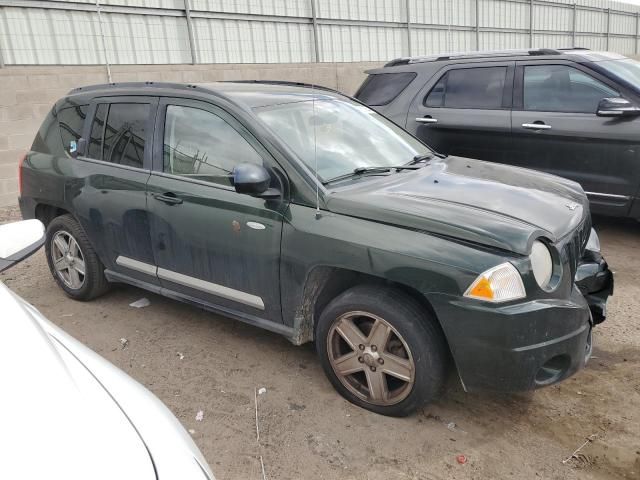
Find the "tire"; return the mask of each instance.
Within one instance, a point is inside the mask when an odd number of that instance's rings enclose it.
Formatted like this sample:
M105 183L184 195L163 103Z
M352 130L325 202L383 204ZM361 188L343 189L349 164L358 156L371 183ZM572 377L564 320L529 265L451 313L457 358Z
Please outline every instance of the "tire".
M400 290L378 286L362 285L351 288L331 301L321 314L316 327L315 344L322 366L331 383L342 396L354 404L379 414L399 417L408 415L437 397L441 392L445 383L449 358L447 345L440 327L418 302ZM380 350L376 344L384 345Z
M109 283L104 275L104 267L90 243L83 228L71 215L67 214L54 218L47 227L46 234L45 250L49 267L55 281L69 297L76 300L87 301L95 298L105 293L109 288ZM64 253L65 244L70 257Z

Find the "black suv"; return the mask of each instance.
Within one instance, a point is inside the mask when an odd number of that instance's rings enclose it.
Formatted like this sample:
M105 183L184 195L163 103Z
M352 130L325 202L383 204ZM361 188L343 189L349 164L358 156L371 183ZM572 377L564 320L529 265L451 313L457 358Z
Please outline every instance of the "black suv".
M479 52L395 59L381 68L369 71L369 75L356 94L357 98L386 116L442 153L464 156L541 170L577 181L587 193L593 213L640 218L640 63L617 54L594 52L584 49L562 50L542 50Z
M113 281L127 283L285 335L295 344L315 341L321 364L335 388L350 401L385 415L405 415L441 391L451 356L465 389L523 390L541 387L563 380L584 366L591 352L591 327L604 320L606 301L613 289L613 277L599 251L598 236L592 228L588 200L580 186L570 180L512 167L433 153L420 141L368 107L334 91L285 83L233 83L191 85L142 83L101 85L76 89L58 101L43 124L20 167L20 204L24 218L38 218L47 225L46 254L53 278L71 299L88 300L105 292Z

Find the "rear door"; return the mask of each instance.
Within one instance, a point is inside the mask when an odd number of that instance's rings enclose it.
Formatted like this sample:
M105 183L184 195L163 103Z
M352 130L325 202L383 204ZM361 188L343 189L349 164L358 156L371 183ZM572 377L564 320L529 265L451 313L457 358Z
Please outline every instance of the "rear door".
M593 212L614 215L626 215L640 180L640 117L616 118L597 117L596 113L598 102L604 98L621 96L620 92L614 83L605 77L581 65L564 61L518 61L515 78L514 107L512 118L513 143L520 154L513 157L512 163L525 167L541 170L571 179L579 183L588 194Z
M155 118L158 100L154 97L136 96L95 98L89 106L83 137L88 139L86 151L73 162L65 189L65 197L89 237L101 260L107 269L134 279L153 284L158 284L154 270L140 267L153 262L146 199L146 184L151 171L153 122Z
M285 199L267 200L237 193L232 185L230 177L233 168L240 163L260 163L273 172L275 162L268 152L240 122L223 108L207 102L167 97L160 102L154 153L154 170L148 183L150 219L154 254L160 280L163 286L184 296L242 316L246 320L260 323L259 318L281 323L279 270L283 211L288 207ZM275 186L284 192L282 184ZM274 183L279 178L274 173Z
M510 113L512 93L514 62L492 62L480 64L451 65L440 70L422 89L414 99L408 113L406 128L437 151L443 153L499 162L504 162L510 155Z

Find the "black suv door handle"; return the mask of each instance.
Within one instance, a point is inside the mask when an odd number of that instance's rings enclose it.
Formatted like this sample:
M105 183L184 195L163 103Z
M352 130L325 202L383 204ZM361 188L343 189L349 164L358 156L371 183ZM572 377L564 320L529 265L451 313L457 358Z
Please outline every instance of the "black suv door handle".
M430 124L434 124L438 122L438 120L437 119L430 116L431 115L427 115L423 117L418 117L414 120L419 123Z
M533 123L526 123L522 124L522 127L526 129L537 130L550 130L552 127L543 123L539 121L537 121Z
M177 197L174 193L170 192L168 192L164 194L153 194L153 197L157 200L161 201L169 205L173 205L182 204L183 200Z

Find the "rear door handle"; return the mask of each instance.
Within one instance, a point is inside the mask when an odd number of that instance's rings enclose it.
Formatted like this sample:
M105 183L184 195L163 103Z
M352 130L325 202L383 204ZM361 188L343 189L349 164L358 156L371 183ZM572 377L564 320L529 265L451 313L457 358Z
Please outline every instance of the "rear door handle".
M522 124L522 127L526 129L537 130L550 130L552 127L543 123L526 123Z
M438 122L439 121L435 118L429 117L418 117L414 120L419 123L430 124L434 124Z
M161 201L167 204L172 205L183 204L183 199L179 198L174 194L170 192L168 192L164 194L154 194L153 197L157 200Z

